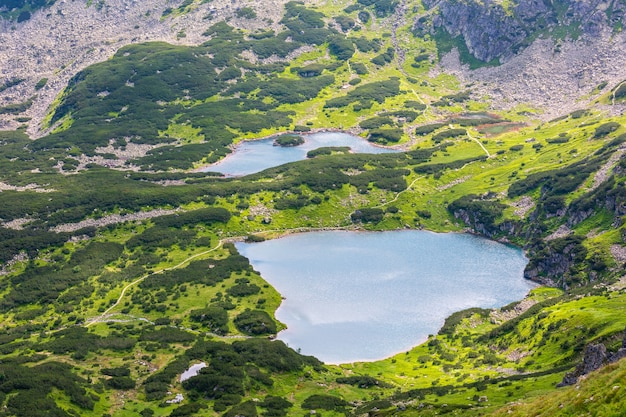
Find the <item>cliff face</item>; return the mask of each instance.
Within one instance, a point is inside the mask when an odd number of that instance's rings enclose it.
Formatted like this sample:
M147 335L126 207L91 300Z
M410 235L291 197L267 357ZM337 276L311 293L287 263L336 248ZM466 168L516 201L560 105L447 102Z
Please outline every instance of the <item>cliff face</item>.
M498 59L503 63L522 50L538 37L544 36L562 37L567 34L572 38L583 37L594 37L607 27L617 30L623 26L626 7L626 1L622 0L599 1L581 0L520 0L515 4L505 7L501 2L490 0L483 1L475 0L454 0L440 1L426 0L424 4L432 14L430 19L419 18L415 23L415 29L419 31L430 30L433 34L440 28L453 37L461 37L472 55L478 59L487 62Z

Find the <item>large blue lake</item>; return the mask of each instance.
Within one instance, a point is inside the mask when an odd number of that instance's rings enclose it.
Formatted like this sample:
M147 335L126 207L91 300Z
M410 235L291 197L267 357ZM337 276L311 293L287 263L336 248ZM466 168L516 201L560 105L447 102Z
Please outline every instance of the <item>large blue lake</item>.
M320 132L322 133L306 134L302 135L305 141L302 145L291 147L274 146L274 138L240 142L232 153L222 160L203 169L205 171L218 172L228 176L240 176L255 173L269 168L287 163L305 159L308 151L324 147L347 146L355 153L384 153L397 151L372 145L363 138L339 132Z
M276 315L289 328L279 333L278 338L304 354L313 355L327 363L344 363L382 359L411 348L425 341L429 334L436 334L447 316L454 312L471 307L498 307L523 298L534 285L522 277L527 260L521 250L502 244L467 234L439 234L421 231L357 232L336 231L297 234L259 243L236 243L237 248L285 298Z

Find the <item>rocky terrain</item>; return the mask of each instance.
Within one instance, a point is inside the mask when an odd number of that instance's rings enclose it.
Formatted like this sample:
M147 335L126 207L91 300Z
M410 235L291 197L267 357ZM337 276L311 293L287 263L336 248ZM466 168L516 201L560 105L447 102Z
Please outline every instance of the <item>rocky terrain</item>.
M415 33L444 30L454 37L462 37L471 55L483 61L499 59L502 65L471 70L461 64L457 49L443 57L439 70L453 73L473 89L477 97L489 96L495 108L513 108L520 104L529 104L540 108L541 118L548 119L586 105L586 101L576 101L581 95L591 99L605 90L596 88L601 85L611 88L626 79L626 35L614 29L623 19L624 4L616 0L606 3L567 1L564 10L535 1L527 0L508 10L501 4L492 3L485 5L474 2L425 2L428 11L412 23ZM198 44L207 39L201 35L210 23L228 18L231 25L251 29L272 27L277 29L285 0L272 0L259 7L242 0L195 1L190 4L162 0L136 1L109 0L94 3L76 0L61 0L51 7L34 13L31 19L20 23L0 20L0 86L15 80L24 80L0 92L0 107L33 102L26 111L16 114L0 114L0 129L14 129L29 120L27 131L31 137L43 136L42 122L51 103L56 99L72 76L86 66L108 59L123 45L151 41L163 41L176 44ZM550 23L564 25L576 23L581 29L570 34L550 36ZM397 25L406 23L407 2L402 2L396 10L397 18L388 19L396 34ZM257 15L254 19L238 18L235 12L243 7L253 7ZM623 106L614 106L606 111L614 114L624 112Z
M263 2L263 7L256 8L257 19L237 18L234 13L243 6L255 6L241 0L225 1L196 1L179 13L180 2L160 0L136 1L108 0L89 5L85 0L59 0L52 7L35 12L30 20L20 23L0 20L0 86L14 79L24 79L21 83L0 92L0 107L33 100L31 107L19 116L32 118L27 132L34 138L42 135L41 124L49 106L64 88L71 77L89 65L109 59L120 47L128 44L155 41L192 45L200 43L207 39L201 35L212 22L230 18L231 25L253 29L257 27L271 28L281 17L284 0L274 0ZM10 114L0 114L0 129L14 129L21 124ZM36 91L35 87L41 79L47 79L45 86ZM173 12L163 17L164 10L172 8Z
M532 0L523 0L513 5L498 1L478 2L450 2L429 0L424 2L428 12L414 21L414 31L419 34L429 33L433 36L442 31L454 38L461 39L472 56L483 62L500 62L499 66L490 66L471 71L460 63L458 49L441 59L443 71L453 73L472 86L477 96L488 95L498 108L512 108L521 103L531 103L541 108L546 119L584 107L599 94L623 81L626 77L626 37L620 29L624 23L625 2L617 0L592 2L572 0L550 3ZM614 115L623 112L625 108L617 106L606 110Z
M523 103L532 103L543 111L542 118L549 119L585 107L599 95L622 82L626 77L626 33L613 34L607 29L594 38L582 39L574 41L563 41L558 44L552 39L539 39L521 53L513 57L502 65L471 70L466 64L462 66L457 49L446 55L441 61L441 71L454 74L471 87L477 96L488 95L493 101L495 108L512 108ZM605 107L607 115L624 114L625 108L621 105ZM606 84L606 88L598 89L602 84Z

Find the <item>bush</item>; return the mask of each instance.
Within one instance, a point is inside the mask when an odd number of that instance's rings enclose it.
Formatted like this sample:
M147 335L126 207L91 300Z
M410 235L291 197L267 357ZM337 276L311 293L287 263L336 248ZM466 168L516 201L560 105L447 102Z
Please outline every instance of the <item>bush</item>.
M446 124L444 123L432 123L434 124L429 124L417 127L415 130L415 134L418 135L425 135L429 134L442 127L446 126Z
M355 50L353 43L347 39L343 36L331 36L328 42L330 53L335 56L338 60L342 61L346 61L350 59L354 54Z
M392 61L394 57L395 53L394 49L390 47L384 52L372 58L371 62L378 66L383 66L388 63L392 62Z
M438 143L444 140L445 139L459 136L463 136L467 134L467 130L460 128L456 128L440 132L432 136L432 140L436 143Z
M240 18L251 19L253 19L257 17L257 15L255 11L250 7L244 7L236 11L236 16Z
M130 369L127 367L119 367L117 368L103 368L100 372L104 375L115 377L130 376Z
M240 354L245 361L253 363L260 367L265 368L273 372L291 372L301 370L306 366L311 366L318 370L322 370L322 363L314 357L301 355L289 348L281 341L271 341L266 339L256 338L251 338L246 340L234 342L233 347L236 352Z
M367 119L360 122L359 125L362 129L372 129L381 127L383 125L394 125L394 122L388 117L382 117L379 116Z
M405 102L405 106L408 107L412 108L416 110L421 111L426 109L426 105L418 101L412 100L410 100Z
M368 102L375 101L382 104L386 98L396 96L399 92L399 81L396 77L388 80L370 83L358 86L353 90L349 92L346 96L336 98L327 101L324 107L327 108L335 108L344 107L350 104L350 103L359 102L363 105Z
M351 17L341 15L341 16L334 17L334 19L340 27L343 32L347 32L355 26L355 23L354 19L350 18Z
M383 143L390 142L398 142L401 138L404 132L401 128L378 128L370 130L367 140L371 142Z
M298 68L294 68L294 71L300 76L306 78L311 77L315 77L321 75L325 68L325 66L317 63L313 63L304 67Z
M476 231L480 228L486 229L486 231L491 231L495 225L495 221L500 218L506 206L498 201L489 200L487 196L478 196L469 194L454 201L448 205L448 209L453 215L458 216L462 213L466 213L469 220L469 226L473 226Z
M601 138L615 131L621 127L620 123L614 122L607 122L597 127L594 133L594 138Z
M357 210L351 214L351 219L353 223L378 223L383 219L384 215L384 211L379 208L362 208Z
M256 405L254 401L250 400L243 403L234 407L230 410L224 414L224 417L257 417Z
M322 147L307 152L307 158L315 158L316 156L325 155L330 155L334 153L349 153L350 149L350 147Z
M198 322L206 326L213 332L219 334L226 334L228 331L228 313L224 308L217 306L210 306L200 309L195 309L190 311L189 316L191 321Z
M193 416L197 414L201 409L206 408L206 405L201 404L197 403L192 403L188 404L185 404L178 407L172 411L169 415L171 417L182 417Z
M461 103L469 100L470 96L470 91L465 91L461 92L455 94L443 96L440 100L432 103L433 106L446 106L450 105L454 103Z
M348 377L340 377L336 379L336 382L340 384L346 384L356 386L360 388L382 387L380 388L388 387L389 385L377 379L370 376L352 376Z
M263 416L272 417L281 417L287 415L287 409L292 408L293 404L281 397L273 396L267 396L259 405L268 411Z
M292 147L300 145L305 142L303 137L299 135L291 134L286 134L278 137L274 139L274 143L279 146L286 147Z
M429 219L432 217L432 213L430 211L426 210L417 210L416 213L419 217L421 217L425 219Z
M359 75L363 75L368 74L368 72L367 68L363 63L357 62L355 63L351 63L351 67L354 72Z
M252 295L257 294L261 291L260 287L254 284L250 284L246 282L240 282L235 285L227 289L226 292L230 295L234 297L243 297Z
M271 318L267 312L260 310L248 310L239 314L234 320L235 327L243 333L253 335L268 335L275 334L277 330L275 321Z
M336 411L340 412L349 404L340 398L334 396L328 395L318 394L314 394L309 397L302 402L301 408L307 410L315 410L322 409L332 411Z
M135 388L136 384L134 380L127 376L116 376L109 379L105 380L105 385L109 388L119 390L129 390Z

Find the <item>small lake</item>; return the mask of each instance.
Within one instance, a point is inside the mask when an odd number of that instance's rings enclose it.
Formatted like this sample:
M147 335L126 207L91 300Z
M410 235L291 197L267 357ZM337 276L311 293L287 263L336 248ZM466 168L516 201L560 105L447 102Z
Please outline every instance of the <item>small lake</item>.
M344 146L350 147L352 153L381 153L398 152L394 150L373 145L362 138L344 133L336 132L322 132L311 134L301 134L305 142L298 146L288 147L274 146L274 138L240 142L232 153L222 160L203 169L203 171L218 172L228 176L241 176L250 174L287 163L306 159L307 152L318 148Z
M451 233L443 234L409 230L382 232L353 232L333 231L296 234L259 243L237 243L236 247L285 299L275 315L289 328L279 333L278 338L303 354L312 355L327 363L344 363L382 359L407 350L425 341L429 334L436 334L447 316L454 312L472 307L494 308L523 298L535 285L522 277L527 260L522 251L513 247L471 235Z
M201 369L205 368L207 366L205 362L200 362L191 366L181 374L180 378L180 382L182 382L194 376L198 375Z

